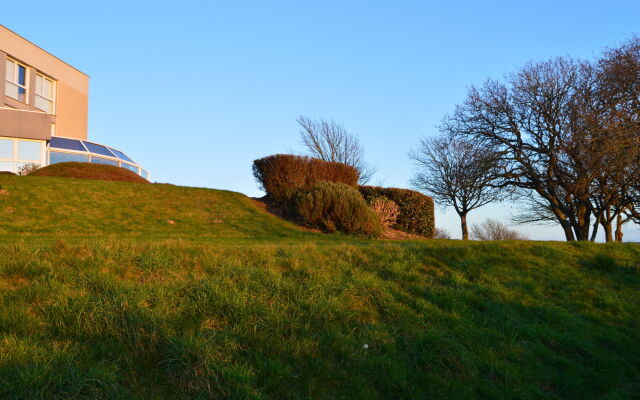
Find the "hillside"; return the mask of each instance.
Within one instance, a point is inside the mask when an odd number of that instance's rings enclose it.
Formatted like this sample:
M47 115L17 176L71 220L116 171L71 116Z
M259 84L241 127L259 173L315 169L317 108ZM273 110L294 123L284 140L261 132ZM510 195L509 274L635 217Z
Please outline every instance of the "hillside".
M163 184L144 185L133 183L60 178L0 176L0 188L6 191L0 197L0 237L32 236L45 237L102 237L111 235L144 238L171 237L188 237L230 239L246 238L253 239L272 239L282 237L304 237L310 235L296 226L261 211L244 195L228 191L185 187Z
M551 243L547 242L365 241L307 232L260 211L246 196L230 192L182 187L64 179L1 176L0 187L10 193L0 195L0 232L6 244L0 244L0 398L77 398L406 399L633 399L640 390L640 246L633 244Z

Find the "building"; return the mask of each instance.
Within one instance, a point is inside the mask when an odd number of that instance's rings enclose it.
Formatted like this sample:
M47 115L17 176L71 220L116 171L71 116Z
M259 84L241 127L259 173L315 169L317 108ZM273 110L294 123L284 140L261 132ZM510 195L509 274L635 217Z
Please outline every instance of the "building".
M148 173L122 151L100 144L88 141L87 129L88 109L89 76L54 56L0 24L0 171L10 171L16 173L24 166L28 164L46 165L69 161L100 163L113 165L129 169L149 180Z

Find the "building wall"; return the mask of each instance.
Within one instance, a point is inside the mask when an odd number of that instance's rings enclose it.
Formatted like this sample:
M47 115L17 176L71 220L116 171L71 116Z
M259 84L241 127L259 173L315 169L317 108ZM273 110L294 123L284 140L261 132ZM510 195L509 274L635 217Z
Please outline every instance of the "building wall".
M55 114L51 119L55 126L56 135L74 138L87 139L89 77L83 73L6 28L0 24L0 96L3 100L1 106L26 110L39 111L33 105L35 101L35 70L56 80L56 105ZM28 104L24 104L5 95L5 73L7 56L13 58L29 67L28 80Z
M36 139L49 140L51 135L51 116L45 113L25 110L16 110L0 108L0 136L5 137Z

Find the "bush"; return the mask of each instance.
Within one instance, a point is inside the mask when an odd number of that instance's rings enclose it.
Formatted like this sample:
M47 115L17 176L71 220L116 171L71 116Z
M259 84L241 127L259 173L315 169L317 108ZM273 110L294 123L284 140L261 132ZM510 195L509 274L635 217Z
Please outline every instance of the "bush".
M341 183L356 187L359 176L358 170L345 164L334 162L329 162L305 156L285 155L273 155L253 161L253 173L261 188L275 203L286 203L293 199L299 190L308 191L319 182L324 181Z
M433 238L435 231L434 204L432 198L416 191L407 189L374 187L372 186L360 186L360 191L369 204L374 199L378 197L383 196L395 202L399 208L399 213L396 222L392 228L409 233L420 235L429 238Z
M299 192L296 201L296 209L298 214L308 226L320 229L326 232L340 232L375 237L381 236L383 229L379 217L371 210L358 190L346 184L327 182L318 182L311 190Z
M18 172L17 174L21 176L26 176L31 174L38 170L40 167L40 165L35 163L26 163L18 168Z
M447 230L440 228L435 228L435 230L433 238L436 239L451 239L451 235L450 234Z
M491 219L486 219L482 224L478 225L474 224L471 228L471 237L477 240L489 241L500 240L529 240L526 236L514 230L510 229L504 224L499 221Z
M397 204L391 200L383 196L372 199L369 203L370 207L378 216L383 227L387 229L394 225L396 223L399 212L399 208Z

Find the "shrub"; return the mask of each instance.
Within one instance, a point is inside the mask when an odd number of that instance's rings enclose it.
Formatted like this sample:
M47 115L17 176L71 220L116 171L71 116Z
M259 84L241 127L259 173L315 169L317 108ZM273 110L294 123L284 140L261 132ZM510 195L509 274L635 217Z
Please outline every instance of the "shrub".
M285 155L273 155L253 161L253 173L261 188L275 203L285 203L292 199L299 190L310 190L320 181L336 182L356 187L359 176L358 170L345 164L334 162L329 162L305 156Z
M308 226L314 227L326 232L340 232L375 237L381 236L383 230L380 220L376 214L371 210L358 190L346 184L327 182L320 182L308 191L300 191L296 200L296 209L298 214Z
M360 186L360 191L367 201L370 202L377 197L383 196L395 202L399 208L399 213L396 222L392 228L406 232L423 236L429 238L433 238L435 231L434 204L432 198L416 191L407 189L374 187L372 186Z
M399 208L397 204L388 198L383 196L378 196L380 197L373 198L369 203L370 208L377 214L383 227L387 229L394 225L396 223L399 212Z
M499 221L491 219L486 219L482 224L478 225L474 224L471 228L471 237L477 240L489 241L498 240L529 240L526 236L514 230L510 229L504 224Z
M450 234L447 230L440 228L435 228L433 239L451 239L451 235Z
M35 163L26 163L18 168L18 172L17 174L21 176L26 176L31 174L36 171L40 168L40 165Z

